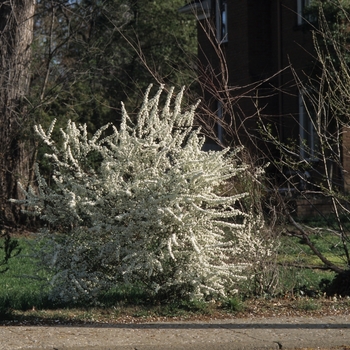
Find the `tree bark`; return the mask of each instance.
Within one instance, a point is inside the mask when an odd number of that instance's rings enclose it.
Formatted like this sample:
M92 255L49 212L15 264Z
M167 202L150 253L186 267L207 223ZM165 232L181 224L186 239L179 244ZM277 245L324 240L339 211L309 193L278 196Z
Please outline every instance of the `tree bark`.
M10 225L19 224L22 218L19 210L9 203L9 198L22 198L18 185L18 180L26 187L32 179L32 168L34 156L34 149L25 138L25 128L28 117L25 98L28 93L30 78L31 46L33 38L33 31L35 4L35 0L0 0L0 220Z

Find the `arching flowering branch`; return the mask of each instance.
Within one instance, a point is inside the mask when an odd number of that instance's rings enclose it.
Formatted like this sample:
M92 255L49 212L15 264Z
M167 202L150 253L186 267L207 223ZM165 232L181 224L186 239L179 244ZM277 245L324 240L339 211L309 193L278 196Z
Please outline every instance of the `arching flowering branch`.
M43 264L55 272L53 297L62 300L93 300L100 291L122 282L142 283L148 291L158 296L200 298L225 296L236 291L237 281L245 277L243 271L264 247L257 234L262 222L250 213L239 209L238 202L248 194L242 193L230 196L221 196L218 190L223 183L240 175L247 167L237 164L235 153L227 149L208 153L201 150L205 139L193 125L196 105L183 113L181 107L182 91L177 95L173 106L173 88L168 94L163 108L159 107L163 86L151 99L149 87L135 123L131 121L124 108L120 129L107 124L89 139L85 126L78 126L70 121L63 133L63 142L60 147L51 138L52 126L47 133L39 126L35 129L52 151L48 156L55 169L53 187L48 185L37 170L39 192L35 193L32 189L26 192L26 200L21 203L35 209L35 213L49 224L50 230L44 231L45 241L41 256Z

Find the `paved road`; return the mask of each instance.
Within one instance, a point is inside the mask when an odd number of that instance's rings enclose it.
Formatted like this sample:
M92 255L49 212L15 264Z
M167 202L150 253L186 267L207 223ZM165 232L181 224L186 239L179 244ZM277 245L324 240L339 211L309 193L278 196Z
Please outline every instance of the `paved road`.
M279 349L293 349L297 348L312 349L325 349L333 347L348 348L350 350L350 314L349 316L288 318L289 317L238 319L220 320L208 322L181 322L163 323L129 324L85 326L61 326L57 327L43 326L0 326L0 350L32 349L85 350L171 350L189 349L198 350Z

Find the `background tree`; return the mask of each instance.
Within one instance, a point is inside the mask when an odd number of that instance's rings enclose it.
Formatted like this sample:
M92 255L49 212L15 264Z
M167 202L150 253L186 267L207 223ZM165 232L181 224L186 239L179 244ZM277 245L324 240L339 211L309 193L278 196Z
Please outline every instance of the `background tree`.
M26 122L29 116L26 101L28 94L30 79L31 47L33 36L33 27L35 2L31 0L22 0L8 1L0 1L0 45L1 49L0 66L0 180L0 220L6 223L20 221L21 217L19 210L14 210L8 199L13 197L17 198L20 196L16 182L20 179L23 184L28 184L32 178L32 160L35 153L31 143L27 142L27 135Z
M18 198L16 182L21 178L24 185L32 180L31 167L37 152L41 165L46 166L41 156L45 151L40 147L36 150L31 127L38 122L48 126L54 118L58 118L58 125L64 125L68 119L87 123L92 132L109 121L118 122L121 114L119 101L126 100L130 111L135 110L142 101L142 95L149 83L161 81L178 85L191 85L193 73L188 64L188 56L196 52L195 19L188 20L177 13L177 9L182 5L182 1L108 0L102 2L93 0L73 1L48 1L28 2L23 0L13 4L3 1L0 10L2 28L1 43L3 49L1 55L1 103L3 107L0 123L2 135L0 177L1 181L0 200L3 218L9 223L19 223L21 216L7 202L7 198Z
M193 67L189 66L188 62L196 49L195 21L184 18L177 11L182 1L165 1L159 2L116 0L109 0L102 2L93 1L67 2L38 2L34 37L33 76L30 98L35 113L35 122L48 126L55 117L61 127L68 119L86 123L92 133L107 122L119 123L121 114L120 101L124 99L130 111L136 110L142 100L142 95L149 83L156 82L190 86L193 80ZM43 167L46 163L41 157L45 150L41 147L38 156Z
M145 1L108 0L103 2L92 1L70 2L44 2L38 4L35 38L35 63L31 97L34 104L43 106L38 113L39 118L47 118L50 123L52 118L64 115L68 118L88 122L91 129L95 130L106 122L120 119L119 100L126 100L131 109L135 109L142 100L142 93L151 82L162 82L189 86L192 80L187 77L194 72L189 68L187 56L196 52L195 20L189 21L178 14L177 9L182 2L176 1L149 2Z

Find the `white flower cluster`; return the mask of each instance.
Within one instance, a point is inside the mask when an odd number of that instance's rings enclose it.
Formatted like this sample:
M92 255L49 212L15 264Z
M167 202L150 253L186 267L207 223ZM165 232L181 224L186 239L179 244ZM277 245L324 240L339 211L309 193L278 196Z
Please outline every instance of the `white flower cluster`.
M153 98L149 98L149 88L134 125L124 108L121 126L106 125L89 138L86 125L78 126L71 122L62 133L63 141L59 146L51 138L53 124L46 133L39 125L36 130L46 144L51 147L52 153L48 155L55 169L53 186L48 186L37 168L38 194L32 189L26 190L26 200L22 202L49 224L41 253L43 263L55 273L53 281L53 297L62 301L83 300L94 300L100 292L120 283L142 283L149 292L167 297L212 298L235 293L238 280L245 278L243 272L260 249L264 249L257 233L261 223L250 214L239 210L238 202L246 193L228 197L219 195L217 189L226 181L233 178L247 168L235 162L235 154L228 150L208 152L202 151L204 139L193 125L196 105L186 112L181 111L182 90L176 97L172 108L173 89L168 93L164 108L159 108L163 86Z

